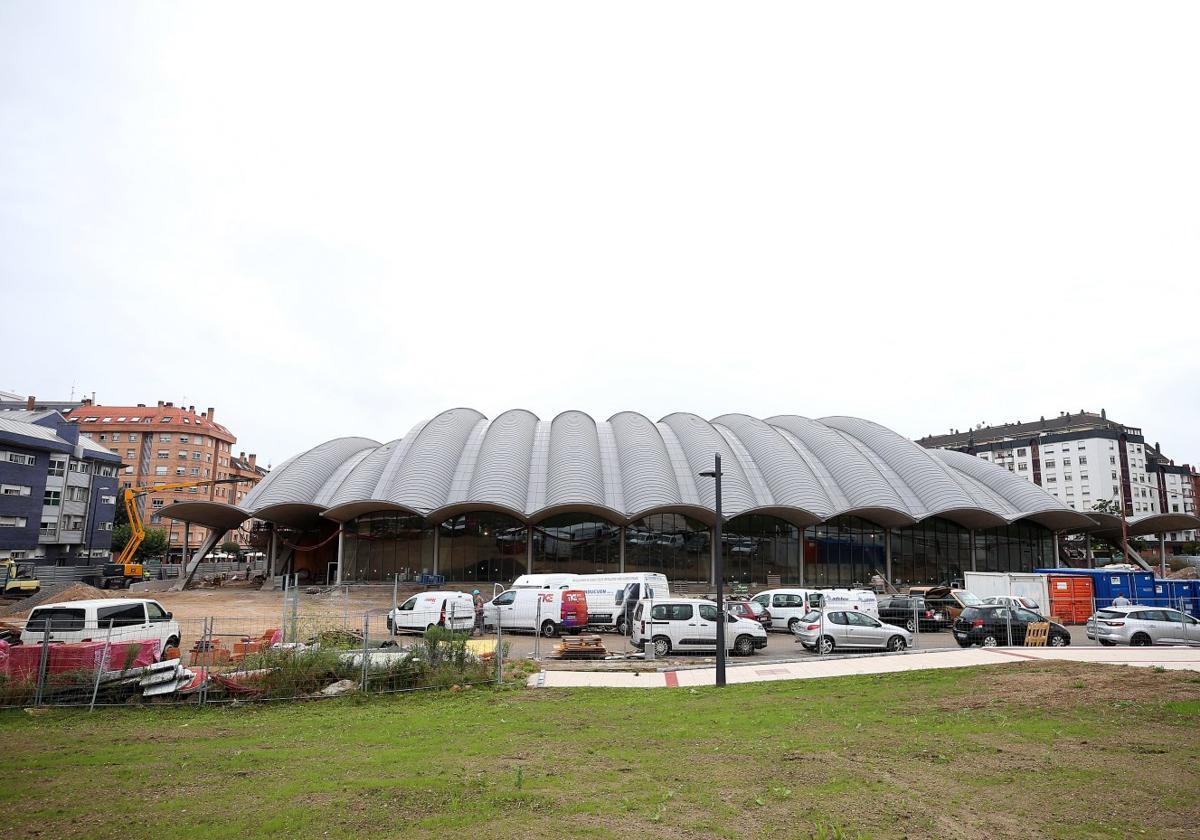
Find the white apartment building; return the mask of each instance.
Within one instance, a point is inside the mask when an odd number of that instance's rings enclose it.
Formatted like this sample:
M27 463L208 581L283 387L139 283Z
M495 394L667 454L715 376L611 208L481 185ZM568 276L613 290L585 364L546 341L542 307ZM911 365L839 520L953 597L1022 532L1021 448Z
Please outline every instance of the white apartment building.
M1103 409L1100 415L1084 412L1024 423L977 427L971 430L924 438L917 442L931 448L947 448L967 452L1006 468L1016 475L1039 485L1069 506L1082 512L1094 511L1099 503L1109 502L1116 511L1123 503L1127 517L1136 517L1156 513L1196 513L1195 474L1188 465L1176 465L1155 445L1147 444L1140 429L1109 421ZM1196 541L1197 531L1168 532L1166 538L1171 544Z

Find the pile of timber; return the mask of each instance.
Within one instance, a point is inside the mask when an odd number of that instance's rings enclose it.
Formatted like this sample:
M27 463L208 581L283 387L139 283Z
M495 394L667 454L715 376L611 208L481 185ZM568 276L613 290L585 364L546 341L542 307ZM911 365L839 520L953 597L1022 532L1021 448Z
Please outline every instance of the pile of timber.
M561 659L603 659L607 654L600 635L581 635L564 637L554 648L557 657Z

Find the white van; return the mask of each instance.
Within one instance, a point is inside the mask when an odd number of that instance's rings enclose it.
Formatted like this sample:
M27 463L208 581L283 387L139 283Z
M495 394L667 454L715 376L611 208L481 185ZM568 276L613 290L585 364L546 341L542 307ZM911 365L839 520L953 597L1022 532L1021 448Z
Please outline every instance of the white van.
M461 591L428 591L413 596L388 613L387 620L388 628L394 635L403 632L422 632L435 626L458 631L471 630L474 625L474 606L472 596Z
M623 573L583 575L574 576L570 583L570 588L583 590L587 596L590 625L614 629L624 636L638 602L645 599L657 600L669 597L669 585L664 573Z
M100 642L110 639L114 642L154 640L159 643L158 651L160 658L167 647L179 647L181 634L178 622L158 602L148 599L97 599L58 603L33 608L21 634L22 644L40 644L48 625L50 642L74 643L88 641ZM113 630L109 636L110 623Z
M566 588L576 576L572 574L556 573L552 574L522 574L513 581L512 589L555 589Z
M674 651L715 651L718 620L718 606L712 601L701 599L668 598L662 601L643 601L639 603L633 617L631 640L636 647L644 650L646 644L652 644L656 656L663 657ZM767 633L760 623L726 613L725 641L728 651L741 655L749 655L767 646Z
M814 608L824 608L859 611L878 618L878 601L874 593L867 590L833 589L781 588L761 592L751 599L769 610L772 620L772 629L794 633L808 611Z
M586 594L576 589L513 589L502 592L484 605L484 629L492 629L499 625L502 630L522 630L539 633L547 637L557 636L563 630L575 635L588 624Z

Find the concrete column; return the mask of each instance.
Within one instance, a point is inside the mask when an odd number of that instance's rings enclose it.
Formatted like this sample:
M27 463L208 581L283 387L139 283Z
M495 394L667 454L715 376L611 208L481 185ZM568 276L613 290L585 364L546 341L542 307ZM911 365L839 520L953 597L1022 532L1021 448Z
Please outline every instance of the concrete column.
M533 553L534 529L531 525L527 527L526 549L527 573L533 573Z
M185 520L183 524L183 545L181 557L181 563L187 564L189 557L190 523Z
M1061 568L1061 561L1059 543L1059 536L1057 530L1053 534L1054 568Z
M885 550L885 576L889 585L892 586L892 534L890 528L884 528Z
M276 566L277 560L277 529L274 523L271 523L271 530L269 548L268 569L269 575L273 577L278 574Z
M622 525L619 529L619 572L624 573L625 571L625 547L626 527Z
M1089 534L1085 534L1085 549L1088 568L1095 568L1091 539Z
M973 572L977 571L976 548L976 537L974 529L970 529L970 565Z
M433 554L431 570L431 574L438 574L440 558L440 523L434 525L433 530Z
M1160 578L1166 578L1166 556L1165 533L1159 534L1160 552Z
M334 585L340 586L342 582L343 572L344 542L344 532L341 526L339 526L337 545L336 572L336 577Z
M800 529L800 546L799 569L800 587L805 586L806 539L805 534L807 529Z

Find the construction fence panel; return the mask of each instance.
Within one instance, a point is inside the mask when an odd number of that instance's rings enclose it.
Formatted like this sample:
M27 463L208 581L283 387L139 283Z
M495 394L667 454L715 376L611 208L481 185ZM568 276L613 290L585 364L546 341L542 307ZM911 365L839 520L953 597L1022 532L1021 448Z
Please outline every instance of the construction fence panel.
M302 615L298 608L291 615L281 611L280 618L217 616L194 619L173 619L135 626L122 626L119 621L82 621L68 614L30 622L6 622L0 642L0 707L61 706L99 706L180 703L198 704L317 698L360 692L378 693L488 685L501 679L507 645L502 634L476 631L474 611L411 613L394 622L388 609L362 611L348 617L334 613Z

